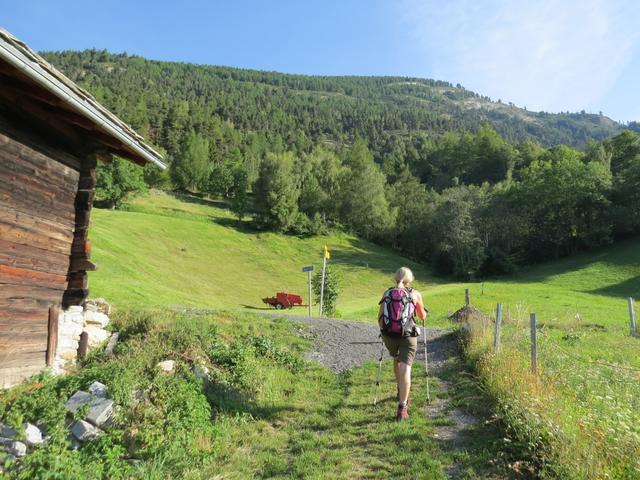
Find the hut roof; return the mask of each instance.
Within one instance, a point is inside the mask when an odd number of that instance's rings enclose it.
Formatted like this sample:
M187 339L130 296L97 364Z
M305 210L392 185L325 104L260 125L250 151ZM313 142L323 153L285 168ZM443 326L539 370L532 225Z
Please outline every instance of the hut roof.
M20 78L33 83L55 98L57 107L69 110L83 118L85 122L103 134L96 137L97 141L103 145L107 151L129 159L139 164L153 163L161 168L167 168L162 161L162 156L147 144L141 136L125 123L99 103L93 96L70 80L25 44L7 31L0 27L0 62L4 61L21 74Z

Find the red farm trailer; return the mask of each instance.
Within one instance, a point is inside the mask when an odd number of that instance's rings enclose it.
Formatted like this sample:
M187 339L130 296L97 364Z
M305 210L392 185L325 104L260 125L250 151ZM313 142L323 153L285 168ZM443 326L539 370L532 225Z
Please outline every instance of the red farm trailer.
M267 297L262 299L263 303L271 305L277 309L292 308L295 306L303 306L303 300L301 296L284 292L278 292L275 297Z

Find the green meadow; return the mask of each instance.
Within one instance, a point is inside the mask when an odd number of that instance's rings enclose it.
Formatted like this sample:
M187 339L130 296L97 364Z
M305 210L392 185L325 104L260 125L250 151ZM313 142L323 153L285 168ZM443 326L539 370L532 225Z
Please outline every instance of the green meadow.
M393 272L401 265L411 266L417 278L415 286L422 290L434 322L441 323L464 303L464 289L470 288L472 304L485 311L493 311L497 302L505 303L505 315L515 318L531 311L537 312L540 323L566 328L576 323L604 325L608 331L619 331L621 336L628 331L627 296L640 295L640 243L636 240L619 243L612 247L532 268L512 276L471 283L454 283L434 277L428 268L400 256L384 248L343 233L319 237L301 238L251 230L247 221L238 222L222 203L190 197L178 197L154 191L129 203L127 211L94 210L92 223L92 258L100 268L89 276L92 296L104 296L117 307L181 306L231 309L266 308L260 299L281 290L299 293L307 301L307 278L300 267L311 264L320 269L323 244L331 249L330 266L342 276L342 291L337 310L343 318L374 321L380 292L390 285ZM307 308L297 308L294 312L305 313Z
M100 269L89 277L92 296L103 296L121 310L155 307L204 307L242 312L265 308L260 299L281 289L302 294L306 300L306 276L300 271L303 265L321 266L322 245L327 244L331 251L330 265L342 276L342 292L338 304L339 317L373 322L380 294L399 265L413 267L419 287L432 314L428 322L437 327L458 328L446 318L464 304L464 289L469 288L473 305L486 315L484 319L475 319L467 329L466 358L479 375L484 391L495 403L495 410L516 450L526 457L543 478L640 478L640 388L639 340L630 337L627 296L640 296L640 241L631 239L609 247L538 266L533 266L514 275L475 282L452 282L433 276L429 269L385 249L342 232L324 237L302 238L255 231L233 217L222 203L152 192L131 202L125 211L94 210L92 233L93 257ZM539 375L529 373L529 314L538 314ZM504 305L503 331L500 352L493 352L493 313L498 302ZM291 311L304 314L306 307Z

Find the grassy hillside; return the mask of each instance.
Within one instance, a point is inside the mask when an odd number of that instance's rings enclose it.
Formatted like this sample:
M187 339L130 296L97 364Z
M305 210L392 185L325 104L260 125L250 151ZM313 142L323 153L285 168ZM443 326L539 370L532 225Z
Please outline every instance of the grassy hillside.
M575 323L577 313L582 323L597 323L622 333L628 330L628 313L625 297L640 293L640 251L637 240L620 243L613 247L533 268L514 276L476 283L451 283L432 277L427 269L385 249L346 234L307 238L256 232L236 220L223 205L190 197L181 199L164 193L152 192L133 201L127 211L94 210L92 230L93 258L100 268L89 276L92 295L104 296L120 307L147 306L178 306L230 308L264 308L261 298L281 290L293 291L307 297L306 274L301 272L301 266L312 264L320 268L322 245L328 244L332 253L331 264L342 276L343 292L338 303L338 310L344 318L375 319L377 299L398 266L407 265L413 268L418 279L416 286L423 291L435 319L442 320L464 303L464 288L470 288L473 304L490 312L498 301L504 303L506 312L513 317L535 310L541 322L567 327Z
M331 266L341 275L343 291L337 308L344 317L364 319L369 315L368 306L376 304L381 292L390 285L393 273L401 264L411 266L421 281L417 285L423 288L428 277L424 268L384 249L349 235L341 234L305 239L249 230L245 224L237 221L227 210L208 201L201 201L192 197L184 201L167 194L153 192L132 202L127 211L94 210L91 238L93 250L92 257L100 268L89 276L92 296L104 296L119 307L180 306L226 308L267 308L260 299L282 290L301 294L307 300L307 274L301 271L302 266L311 264L320 269L323 245L327 243L331 252Z

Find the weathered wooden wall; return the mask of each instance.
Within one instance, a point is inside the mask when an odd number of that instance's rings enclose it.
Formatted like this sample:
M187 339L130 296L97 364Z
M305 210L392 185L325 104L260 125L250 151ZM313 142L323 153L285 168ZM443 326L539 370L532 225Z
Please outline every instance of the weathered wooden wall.
M17 139L0 121L0 387L30 375L45 367L48 333L49 308L60 304L67 289L72 247L76 228L76 209L80 171L52 157L35 148L33 143ZM86 276L78 272L80 282L86 290Z

